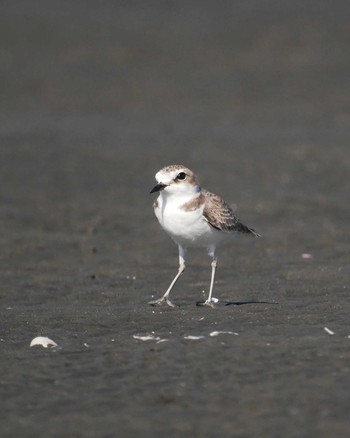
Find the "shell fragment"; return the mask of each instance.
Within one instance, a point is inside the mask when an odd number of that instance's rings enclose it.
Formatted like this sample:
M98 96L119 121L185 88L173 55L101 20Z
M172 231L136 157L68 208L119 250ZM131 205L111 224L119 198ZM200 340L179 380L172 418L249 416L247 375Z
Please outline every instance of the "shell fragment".
M57 345L57 343L47 337L40 336L33 339L32 340L30 344L30 348L31 347L38 345L39 345L45 348L52 347L56 347Z

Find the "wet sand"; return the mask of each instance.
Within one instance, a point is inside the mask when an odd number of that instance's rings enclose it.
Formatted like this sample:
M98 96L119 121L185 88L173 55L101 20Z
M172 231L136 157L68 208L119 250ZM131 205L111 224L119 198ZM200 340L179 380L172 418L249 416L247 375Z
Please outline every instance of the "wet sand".
M319 437L348 437L350 425L349 224L350 162L348 6L347 2L163 2L22 2L9 3L0 17L2 70L0 173L1 366L0 393L2 408L1 437L91 437L136 436ZM219 194L235 208L240 219L263 235L259 240L242 236L220 250L214 296L220 300L214 310L195 306L209 287L210 261L203 250L191 250L186 271L171 295L178 308L151 308L146 302L162 294L177 270L177 247L161 230L152 212L154 175L159 168L170 163L183 163L196 171L204 188ZM29 347L31 339L42 334L57 342L57 348ZM149 341L134 337L153 336Z

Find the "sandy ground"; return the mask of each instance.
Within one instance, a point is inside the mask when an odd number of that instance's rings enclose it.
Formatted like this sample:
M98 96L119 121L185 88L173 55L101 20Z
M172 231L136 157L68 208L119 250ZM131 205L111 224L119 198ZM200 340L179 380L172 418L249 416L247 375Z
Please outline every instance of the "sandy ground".
M1 66L0 186L1 272L0 395L2 410L1 437L128 437L132 436L245 437L348 437L350 425L349 222L350 165L349 68L349 9L347 1L239 1L200 2L24 1L8 2L0 16ZM152 211L154 176L159 167L180 162L196 170L204 187L220 195L235 208L242 221L262 234L262 239L238 238L229 246L221 247L214 295L220 300L214 310L194 305L207 294L211 263L203 250L191 251L187 270L171 295L178 308L150 308L146 302L164 292L177 268L177 248L159 227ZM41 334L57 342L57 348L29 347L30 341ZM153 335L149 341L134 338Z

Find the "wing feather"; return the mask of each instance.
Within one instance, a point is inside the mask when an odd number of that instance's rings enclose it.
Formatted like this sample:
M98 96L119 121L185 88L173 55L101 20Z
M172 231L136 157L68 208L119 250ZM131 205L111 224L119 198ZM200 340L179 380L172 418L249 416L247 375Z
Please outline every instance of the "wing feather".
M203 211L203 215L206 221L214 228L220 231L228 231L246 233L252 234L255 236L260 236L253 229L248 227L242 223L240 221L235 215L229 205L218 196L212 193L202 190L202 192L205 197L205 206Z

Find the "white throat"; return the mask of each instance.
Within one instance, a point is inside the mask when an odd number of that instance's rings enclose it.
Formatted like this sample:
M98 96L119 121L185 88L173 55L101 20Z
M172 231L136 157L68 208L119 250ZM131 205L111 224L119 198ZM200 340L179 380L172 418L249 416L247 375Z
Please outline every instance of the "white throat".
M160 192L160 197L163 203L170 203L175 206L175 204L179 206L191 200L192 200L200 195L201 189L199 186L187 186L185 187L178 187L174 188L169 186Z

